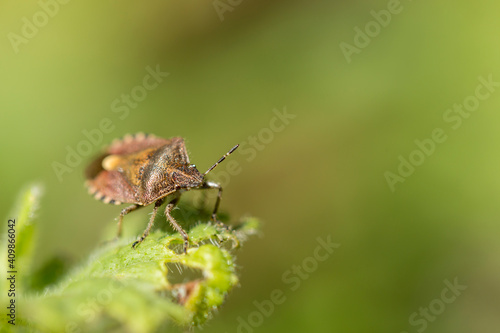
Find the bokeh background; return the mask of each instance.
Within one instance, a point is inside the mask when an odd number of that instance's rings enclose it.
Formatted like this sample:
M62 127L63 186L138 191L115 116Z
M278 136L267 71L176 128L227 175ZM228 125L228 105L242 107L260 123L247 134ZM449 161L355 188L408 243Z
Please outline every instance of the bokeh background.
M347 59L340 45L344 42L355 46L356 27L363 30L374 18L372 13L397 5L390 1L219 1L181 1L139 2L69 1L15 51L10 32L21 36L23 25L41 10L36 2L3 1L0 5L0 81L1 213L6 216L20 189L27 183L40 180L46 187L41 209L37 261L40 265L53 256L64 256L75 262L82 261L99 244L106 229L112 229L120 208L104 205L87 195L83 187L83 168L102 145L127 133L142 131L165 137L184 136L192 160L203 171L236 143L257 141L255 159L238 151L231 157L241 169L226 185L221 209L237 219L246 213L263 219L262 235L248 241L238 255L241 283L202 332L237 332L242 317L246 320L256 309L254 301L268 300L273 289L281 289L287 298L251 332L492 332L500 330L500 225L500 160L499 155L500 90L492 92L456 130L442 118L447 109L473 95L481 77L500 81L499 4L488 1L402 1L389 23ZM406 158L418 148L414 141L428 139L435 128L442 128L448 137L403 183L397 183L393 192L385 179L386 171L397 173L400 155ZM68 146L74 149L85 137L82 131L97 129L103 117L112 120L113 128L82 162L58 180L52 162L65 163ZM111 107L112 102L141 84L149 66L169 73L168 77L123 119ZM342 244L293 291L281 275L314 254L320 236ZM296 116L265 145L260 137L275 115L274 108ZM468 286L452 303L439 310L439 301L447 279ZM425 324L411 325L408 317L431 304L441 312ZM145 221L142 212L126 218L125 228L143 228ZM217 178L225 169L221 166L212 177Z

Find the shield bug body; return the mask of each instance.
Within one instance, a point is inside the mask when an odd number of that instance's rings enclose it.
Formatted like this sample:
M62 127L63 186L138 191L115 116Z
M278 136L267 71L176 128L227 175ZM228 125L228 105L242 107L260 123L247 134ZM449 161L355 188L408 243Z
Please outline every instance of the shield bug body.
M184 240L184 253L188 249L188 235L171 215L172 210L176 205L182 192L193 189L218 189L218 194L212 216L214 223L223 224L217 220L217 213L222 193L222 187L218 184L204 180L206 175L239 146L235 146L204 173L200 173L194 165L190 163L183 138L177 137L166 139L140 133L133 135L128 135L120 140L116 140L86 168L86 185L91 195L105 203L117 205L127 203L132 204L122 210L119 216L117 237L121 236L123 216L137 209L155 203L148 225L144 232L132 245L133 249L146 238L152 228L157 211L167 198L172 198L165 208L165 215L174 229L180 233Z

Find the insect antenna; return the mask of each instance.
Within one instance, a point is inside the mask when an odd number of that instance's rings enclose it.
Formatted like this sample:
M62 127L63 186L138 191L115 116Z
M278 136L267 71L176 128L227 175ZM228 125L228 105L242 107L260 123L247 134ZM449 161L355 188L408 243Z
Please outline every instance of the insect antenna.
M224 155L213 165L204 173L203 172L203 176L204 176L214 169L215 167L223 161L225 160L225 158L235 151L239 146L239 143L232 148Z

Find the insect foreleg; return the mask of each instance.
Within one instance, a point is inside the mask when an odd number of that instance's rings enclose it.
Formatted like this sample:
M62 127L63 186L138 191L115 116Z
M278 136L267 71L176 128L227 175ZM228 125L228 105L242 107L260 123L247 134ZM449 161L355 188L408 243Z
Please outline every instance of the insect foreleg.
M122 233L122 227L123 217L129 213L142 207L144 207L140 205L134 204L123 209L120 214L119 216L118 225L118 229L116 238L120 238Z
M159 207L162 205L165 199L163 198L161 199L156 201L155 204L153 211L151 215L149 223L142 236L136 241L132 244L132 248L134 248L144 240L148 235L151 229L154 224L155 217Z
M221 199L223 190L220 184L212 182L204 182L200 188L201 189L217 189L218 191L216 200L214 208L212 214L212 221L217 225L224 228L229 230L231 228L226 225L217 219L217 214Z
M176 220L172 217L171 212L176 205L177 205L179 198L178 196L171 201L167 204L165 211L165 215L169 221L173 228L179 232L183 238L184 242L184 253L187 253L187 249L189 244L188 240L188 236L184 229L178 224Z

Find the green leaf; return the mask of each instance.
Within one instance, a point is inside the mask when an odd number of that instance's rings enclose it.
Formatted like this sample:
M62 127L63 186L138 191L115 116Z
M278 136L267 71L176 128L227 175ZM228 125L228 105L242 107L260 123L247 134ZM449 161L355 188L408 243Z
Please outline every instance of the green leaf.
M30 186L21 193L14 208L9 215L7 219L15 221L14 225L15 233L15 270L27 275L31 269L32 257L34 249L34 239L36 231L36 218L40 200L43 193L42 185L35 184ZM4 245L0 250L2 254L2 258L0 266L3 271L8 270L7 263L3 258L7 258L7 239L5 238L2 241ZM6 228L4 237L8 235Z
M131 245L135 239L124 239L106 244L97 249L83 265L74 269L57 284L48 286L42 293L24 294L16 300L19 313L15 325L30 330L46 332L77 332L81 331L106 332L113 330L137 332L153 332L172 325L189 327L202 325L224 301L227 295L238 282L235 266L234 252L247 237L258 230L258 220L251 218L244 218L233 231L215 227L210 222L198 223L188 230L190 245L186 255L182 250L182 238L178 233L170 234L160 230L153 232L134 250ZM19 237L18 241L21 255L28 259L33 250L33 244L24 244L25 240L32 243L35 229L28 217L33 216L32 210L21 205ZM189 213L192 220L206 220L206 215L193 210ZM23 202L33 205L36 201L31 190L23 198ZM34 279L43 279L43 274L35 274ZM59 267L54 263L46 267Z
M29 292L29 283L27 283L30 274L36 233L36 216L39 202L43 192L42 186L38 184L34 184L22 191L13 209L7 218L8 224L4 227L5 232L0 243L0 270L8 276L0 279L0 287L2 295L0 305L2 309L6 309L12 299L15 303L17 313L19 310L18 302L21 294L25 294ZM2 320L0 326L5 331L9 331L15 327L7 323L10 318ZM15 275L14 287L11 289L11 282L6 278ZM13 297L7 296L9 294L15 295ZM13 239L10 235L14 235Z

